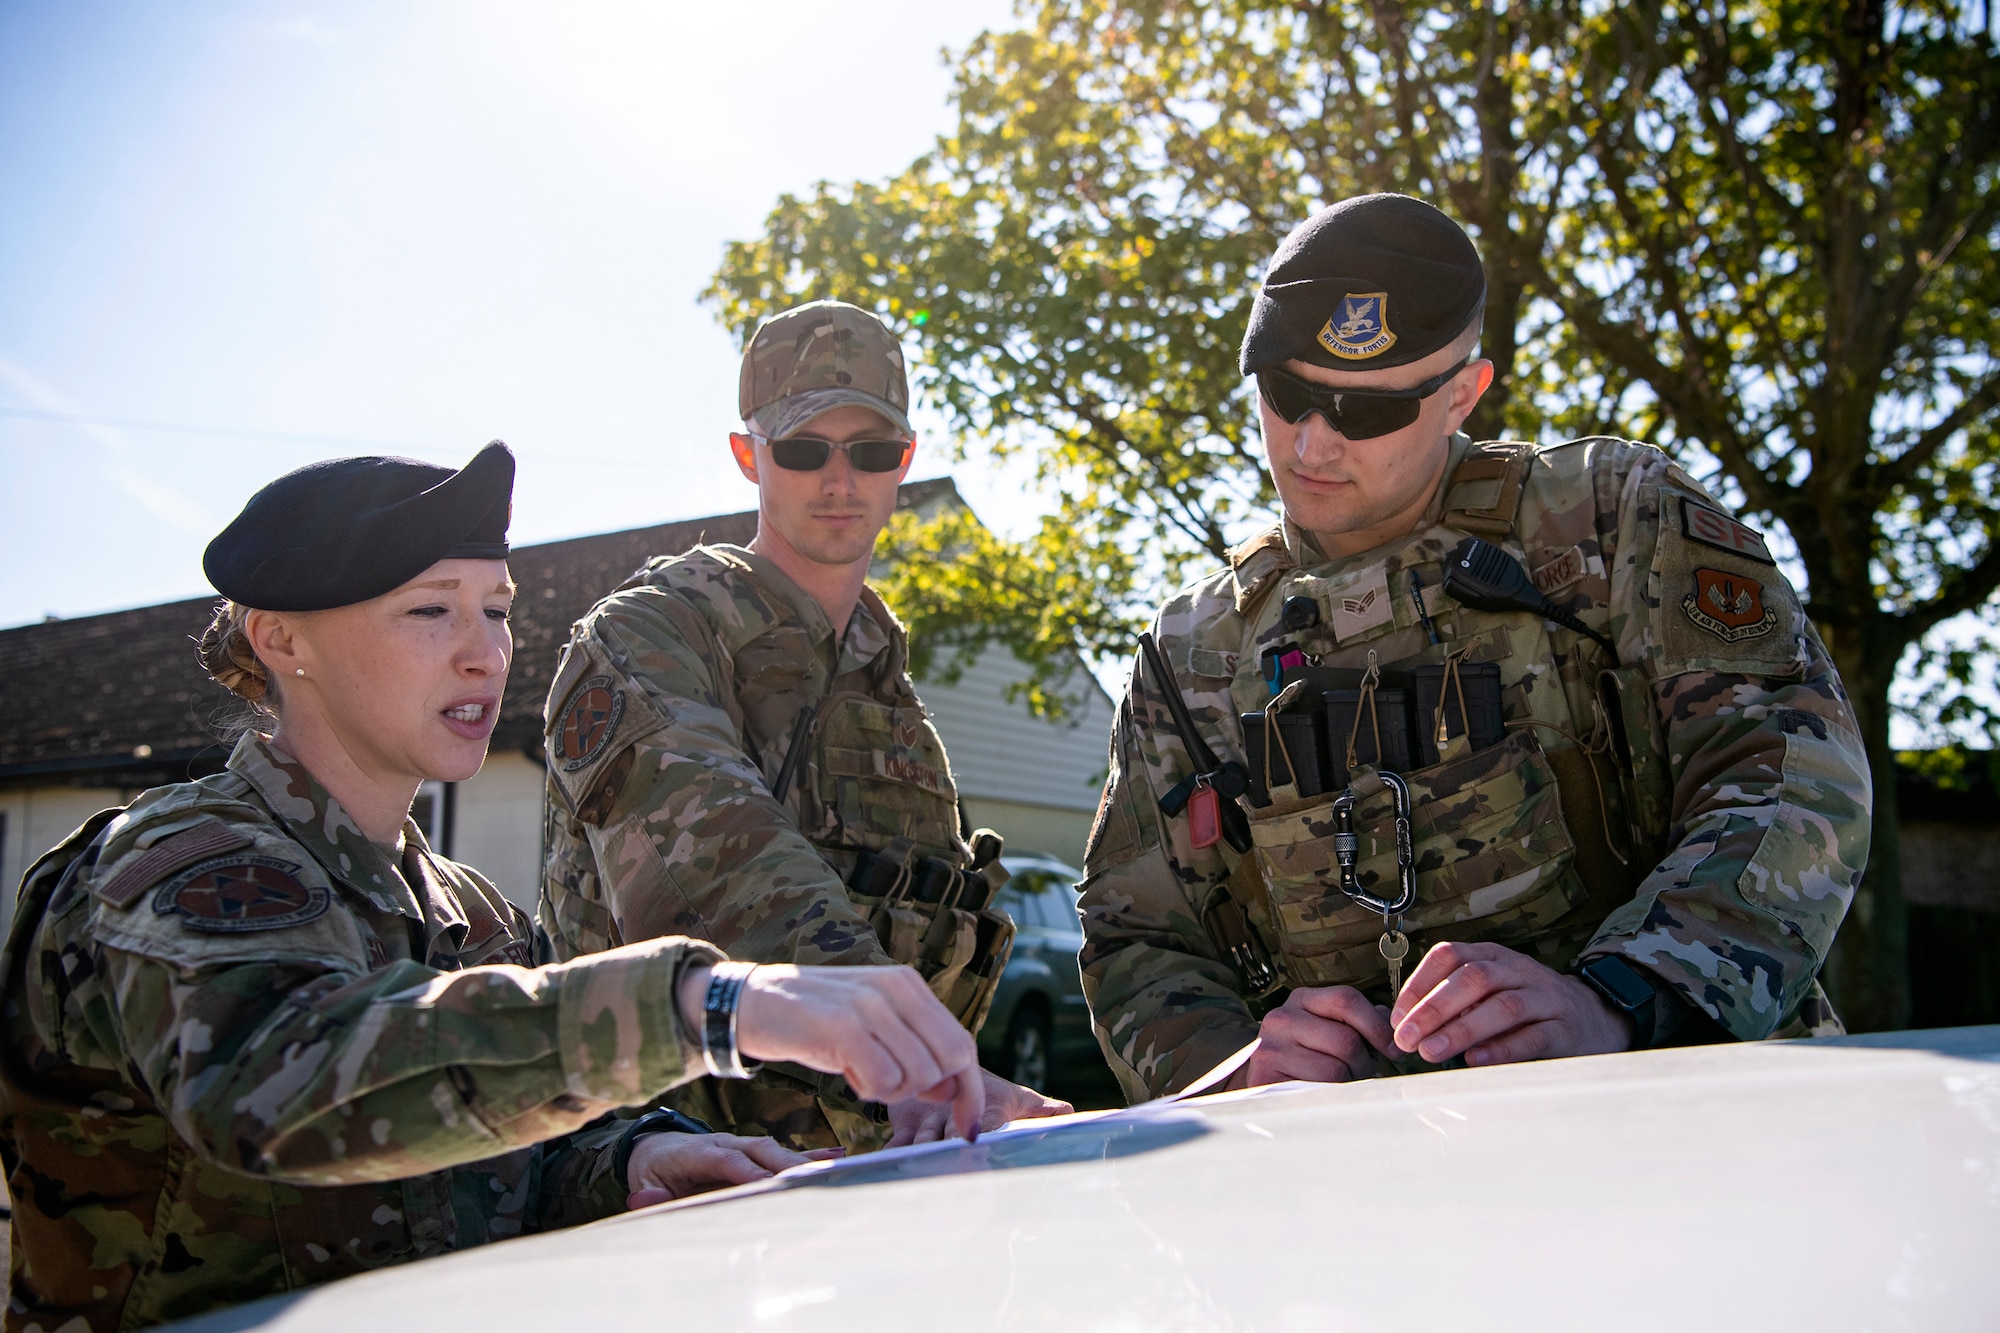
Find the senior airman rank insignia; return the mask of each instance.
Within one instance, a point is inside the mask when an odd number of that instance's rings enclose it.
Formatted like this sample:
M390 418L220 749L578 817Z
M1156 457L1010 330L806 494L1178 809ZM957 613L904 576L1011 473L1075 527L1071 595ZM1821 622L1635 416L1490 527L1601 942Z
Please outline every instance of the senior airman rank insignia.
M1350 294L1344 297L1339 308L1318 333L1317 341L1333 355L1350 360L1370 358L1392 347L1398 339L1386 324L1386 292Z
M1347 642L1394 622L1394 611L1385 569L1377 564L1349 581L1330 590L1329 595L1332 628L1338 641Z
M1771 632L1777 623L1777 613L1764 604L1762 583L1745 575L1698 567L1693 571L1694 589L1682 602L1684 612L1693 623L1729 643L1760 637Z

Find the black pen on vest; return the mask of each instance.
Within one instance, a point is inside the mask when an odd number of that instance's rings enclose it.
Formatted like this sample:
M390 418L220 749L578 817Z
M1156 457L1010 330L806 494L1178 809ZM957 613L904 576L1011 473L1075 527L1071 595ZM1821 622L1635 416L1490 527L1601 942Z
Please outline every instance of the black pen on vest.
M1412 567L1407 572L1410 589L1417 614L1431 645L1441 644L1441 638L1425 605L1421 580L1416 569Z
M809 704L803 707L796 717L790 742L771 790L774 800L781 805L785 802L805 755L806 745L816 713L815 707Z

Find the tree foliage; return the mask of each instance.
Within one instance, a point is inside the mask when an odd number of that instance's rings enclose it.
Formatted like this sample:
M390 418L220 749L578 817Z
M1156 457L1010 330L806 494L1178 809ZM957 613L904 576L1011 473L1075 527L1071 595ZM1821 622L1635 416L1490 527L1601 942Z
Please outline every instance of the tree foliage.
M1433 199L1469 226L1491 284L1484 347L1499 372L1474 432L1550 438L1599 431L1656 441L1774 529L1851 688L1878 774L1889 775L1890 690L1899 662L1939 624L1966 611L1992 616L2000 572L1995 512L2000 396L1991 326L2000 298L2000 72L1987 7L1946 3L1531 0L1443 5L1255 0L1030 0L1015 31L984 34L957 60L958 129L892 181L831 184L779 201L762 236L731 246L708 295L739 333L794 299L835 295L881 311L921 353L919 386L968 443L1032 455L1061 512L1028 543L904 526L895 540L914 553L891 593L939 643L1009 642L1053 679L1070 644L1117 656L1162 589L1272 516L1274 501L1235 353L1263 263L1289 228L1327 201L1385 188ZM1877 859L1842 942L1841 994L1864 1026L1894 1026L1906 1007L1892 789L1878 792ZM1931 669L1962 686L1987 657L1981 645L1932 652ZM1964 692L1932 697L1933 717L1981 720Z

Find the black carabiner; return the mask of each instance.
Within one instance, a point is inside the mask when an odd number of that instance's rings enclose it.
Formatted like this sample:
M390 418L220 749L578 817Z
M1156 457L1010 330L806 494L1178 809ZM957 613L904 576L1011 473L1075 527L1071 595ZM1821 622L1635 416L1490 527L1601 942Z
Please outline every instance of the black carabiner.
M1398 871L1399 891L1395 900L1385 899L1369 892L1360 885L1356 871L1360 836L1353 829L1353 811L1357 801L1352 787L1335 799L1331 809L1335 822L1334 849L1341 890L1356 902L1388 918L1401 915L1413 905L1416 895L1416 885L1411 830L1411 801L1408 787L1401 775L1382 769L1375 774L1391 789L1395 803L1394 831Z

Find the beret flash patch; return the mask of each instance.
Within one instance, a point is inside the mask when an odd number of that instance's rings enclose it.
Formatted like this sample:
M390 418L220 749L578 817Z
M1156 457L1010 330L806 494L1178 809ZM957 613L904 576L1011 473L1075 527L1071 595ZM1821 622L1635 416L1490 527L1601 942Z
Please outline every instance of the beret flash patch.
M1684 612L1693 623L1726 642L1733 643L1769 634L1776 627L1778 616L1764 604L1762 583L1743 575L1706 568L1693 570L1694 591L1682 600Z
M564 772L576 772L596 759L615 734L623 715L625 704L624 696L614 691L612 677L600 674L583 681L574 695L556 735L557 755Z
M187 929L211 933L240 933L283 928L307 923L327 913L331 895L325 887L302 883L297 877L300 865L269 856L240 854L214 858L192 867L162 884L152 900L155 914L177 913Z
M1386 292L1349 294L1342 299L1339 310L1329 319L1317 336L1319 343L1332 354L1347 359L1364 359L1388 350L1398 340L1386 323Z

